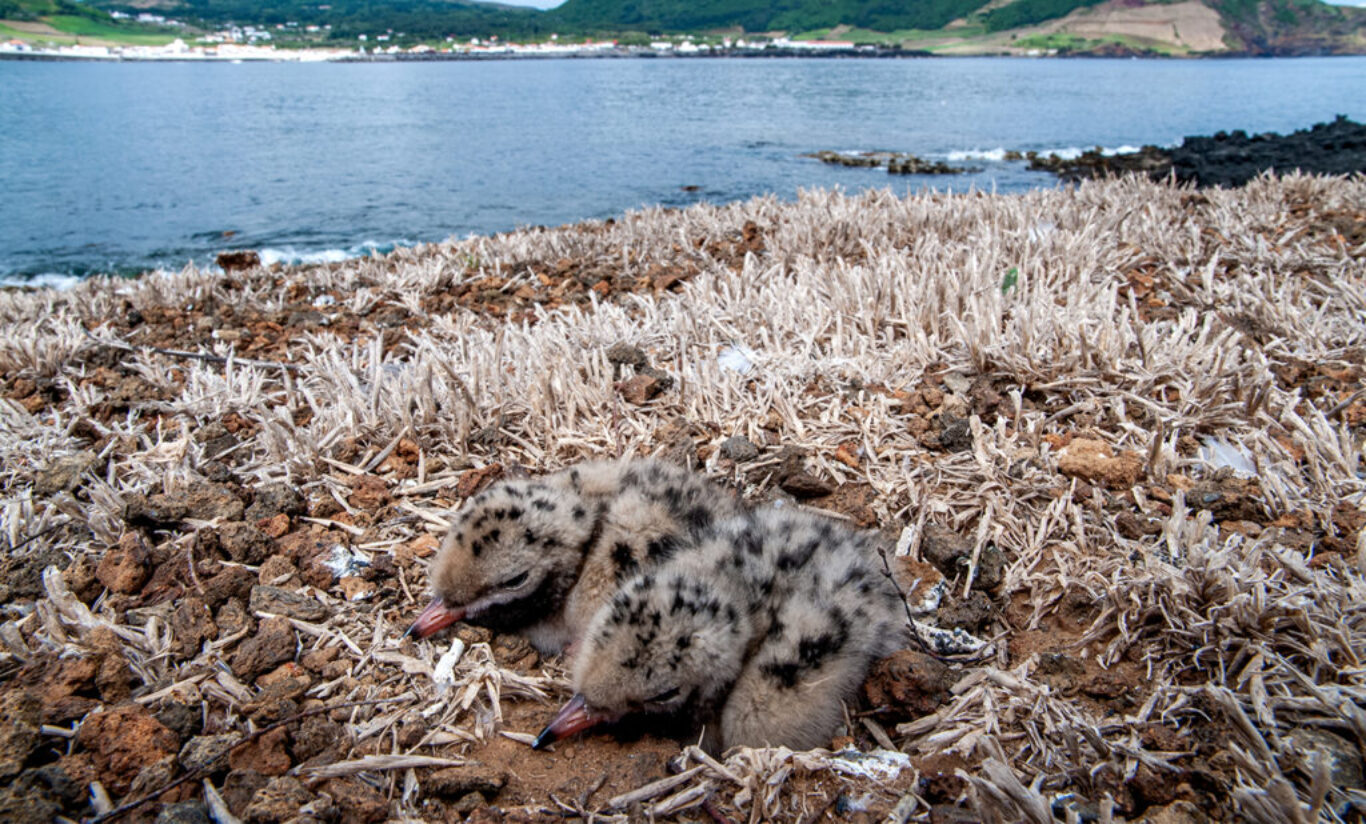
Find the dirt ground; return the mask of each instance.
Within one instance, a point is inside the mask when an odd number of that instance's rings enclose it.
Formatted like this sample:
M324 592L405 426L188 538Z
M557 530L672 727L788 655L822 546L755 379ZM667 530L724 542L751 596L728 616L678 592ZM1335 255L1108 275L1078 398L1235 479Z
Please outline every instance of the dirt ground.
M1048 821L1360 820L1363 781L1362 482L1366 200L1361 182L1297 178L1199 194L1142 181L1107 181L1035 198L929 197L906 206L876 196L648 213L610 222L402 250L386 258L285 270L227 258L228 272L187 272L6 297L0 375L6 550L0 564L0 815L7 820L370 822L387 820ZM514 465L536 472L611 454L658 454L695 467L754 502L781 498L880 532L923 643L878 662L831 748L811 753L736 751L714 761L668 727L635 725L531 751L527 743L569 694L560 660L543 660L523 639L463 625L428 642L400 637L426 600L426 569L449 511ZM1059 317L1057 327L1090 331L1041 359L1029 380L1008 361L1048 336L1029 312L1121 317L1133 340L1113 351L1103 322ZM926 237L1027 269L1013 305L997 264L950 286L911 250L977 271ZM939 292L943 310L914 319L876 287L885 264ZM729 374L710 362L719 350L763 364L768 378ZM713 340L698 329L720 316L751 332L748 355L731 328ZM918 334L960 341L912 350L889 348ZM1211 455L1215 440L1257 464ZM947 649L935 639L954 630L969 641ZM1046 219L1060 240L1029 236ZM986 352L992 334L1015 356ZM864 356L883 366L839 371Z

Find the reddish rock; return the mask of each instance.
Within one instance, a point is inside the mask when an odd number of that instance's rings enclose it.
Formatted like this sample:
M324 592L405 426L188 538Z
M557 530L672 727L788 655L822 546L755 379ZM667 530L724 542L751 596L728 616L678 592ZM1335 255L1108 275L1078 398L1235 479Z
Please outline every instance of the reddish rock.
M501 478L504 473L504 466L499 463L492 463L480 468L468 470L461 474L455 489L457 495L462 498L469 498L491 483Z
M130 702L113 708L91 714L84 719L76 739L77 743L91 753L98 774L109 790L118 795L126 793L142 769L178 752L179 744L176 734L157 721L145 708Z
M392 499L387 483L381 478L369 475L355 477L351 482L351 493L347 500L350 505L365 512L376 513L385 507Z
M618 384L619 391L624 399L633 404L642 405L660 394L664 388L663 383L656 377L644 374L638 374Z
M1101 441L1083 438L1074 438L1058 455L1057 468L1062 474L1095 483L1102 483L1112 489L1125 489L1133 487L1144 476L1144 462L1142 457L1135 452L1127 451L1116 454L1109 445Z
M296 648L296 639L288 618L276 617L261 621L257 633L246 639L239 647L232 661L232 670L237 677L245 681L249 681L285 662L293 659Z
M958 674L934 657L910 650L901 650L874 663L864 687L864 693L871 706L883 709L884 713L894 720L905 720L924 716L934 711L949 698L951 688L958 678Z
M105 587L114 592L125 594L135 594L139 592L151 573L150 554L139 534L130 531L122 537L118 546L107 551L96 568L96 577Z
M256 522L256 526L267 536L271 538L278 538L288 533L291 527L291 520L289 515L281 513L269 518L263 518Z
M232 751L228 757L228 763L233 770L250 770L268 776L279 776L285 774L292 765L288 750L288 732L286 728L280 727L261 736L255 740L245 744Z

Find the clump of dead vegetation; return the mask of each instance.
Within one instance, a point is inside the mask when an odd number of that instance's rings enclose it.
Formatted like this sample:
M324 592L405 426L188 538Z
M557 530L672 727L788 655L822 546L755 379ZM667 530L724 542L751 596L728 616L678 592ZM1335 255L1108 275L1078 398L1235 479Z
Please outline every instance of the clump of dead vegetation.
M219 822L671 817L808 821L829 814L912 820L1353 820L1365 802L1363 454L1366 359L1366 181L1292 176L1199 193L1132 179L1016 196L807 193L791 204L772 199L629 215L613 222L499 235L311 268L179 272L0 295L0 528L5 546L0 635L1 811L39 821L116 813L150 821L160 805L201 805ZM755 500L781 495L885 533L889 560L925 646L881 663L830 752L740 751L715 758L672 738L591 737L542 754L525 747L563 692L563 671L518 639L468 627L436 644L400 638L425 595L425 566L451 507L514 464L539 472L589 457L653 453L690 463Z

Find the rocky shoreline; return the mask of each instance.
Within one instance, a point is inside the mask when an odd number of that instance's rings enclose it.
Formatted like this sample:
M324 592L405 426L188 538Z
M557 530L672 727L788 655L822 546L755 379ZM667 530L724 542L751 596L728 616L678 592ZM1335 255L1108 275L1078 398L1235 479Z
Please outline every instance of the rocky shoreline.
M1241 130L1185 138L1179 147L1169 148L1147 145L1134 152L1109 153L1097 147L1072 158L1036 152L1007 151L1002 159L1006 162L1027 162L1029 170L1048 171L1069 182L1136 173L1158 181L1172 176L1176 181L1202 187L1238 187L1266 172L1342 175L1366 172L1366 126L1340 115L1333 122L1317 124L1284 136L1274 133L1251 135ZM885 168L893 174L959 174L980 171L981 168L957 166L939 161L926 160L909 153L885 151L846 152L822 151L803 155L831 164L853 167Z

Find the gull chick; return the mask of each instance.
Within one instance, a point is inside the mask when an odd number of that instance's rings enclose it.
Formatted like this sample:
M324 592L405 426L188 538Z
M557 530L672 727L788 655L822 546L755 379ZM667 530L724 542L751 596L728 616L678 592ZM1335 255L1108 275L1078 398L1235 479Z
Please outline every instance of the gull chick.
M673 556L680 547L696 545L717 523L744 511L736 498L700 475L657 459L617 462L586 462L541 479L499 482L472 498L457 514L430 569L436 597L408 631L421 639L461 619L500 630L523 632L543 654L556 654L582 635L595 612L610 598L622 581Z
M682 715L707 724L706 744L716 750L739 746L782 746L804 750L827 743L842 718L842 703L859 687L872 660L894 650L905 641L905 620L899 593L880 570L873 539L820 517L786 509L767 509L720 524L716 535L691 552L629 580L594 617L575 661L573 680L577 693L535 741L538 747L578 731L636 713Z

